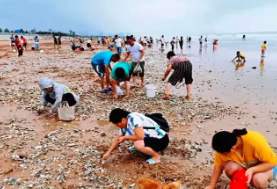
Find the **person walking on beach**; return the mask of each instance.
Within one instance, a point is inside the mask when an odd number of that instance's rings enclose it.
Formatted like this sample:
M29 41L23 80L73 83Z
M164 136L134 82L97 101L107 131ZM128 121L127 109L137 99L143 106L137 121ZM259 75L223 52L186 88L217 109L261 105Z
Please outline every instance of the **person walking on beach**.
M25 37L21 36L22 43L25 51L26 49L27 51L27 41Z
M237 51L236 57L231 61L234 62L237 58L237 62L244 64L246 62L246 58L245 54L240 52L241 51Z
M15 34L15 39L14 40L15 46L18 52L18 57L24 56L23 55L23 47L20 41L18 36L16 35Z
M242 39L245 40L246 39L246 35L243 35Z
M265 137L261 134L255 131L249 131L245 129L236 129L232 132L224 131L217 132L213 137L212 142L212 147L215 151L214 162L214 168L211 180L209 185L204 189L214 189L223 171L231 180L236 173L236 172L244 169L246 171L245 174L247 180L245 184L249 184L256 188L262 189L266 189L272 180L276 180L277 176L277 157L275 153L268 143Z
M34 44L35 42L34 47L35 50L39 50L40 49L39 44L39 40L37 36L34 37Z
M14 48L15 42L14 44L15 39L12 33L10 37L11 42L11 46L13 50Z
M203 38L203 37L202 35L199 39L200 47L201 48L202 48Z
M54 49L55 49L57 45L58 47L58 40L56 36L55 35L54 33L53 35L53 39L54 45Z
M39 86L42 91L41 102L41 107L39 108L39 112L46 110L51 114L54 112L57 112L58 108L59 108L61 103L65 101L67 101L69 106L74 106L79 100L79 96L74 93L71 89L64 85L59 83L57 83L50 79L46 77L41 77L39 80ZM52 105L51 108L47 108L48 103Z
M117 36L119 35L116 35L115 38L115 43L118 54L121 56L123 43L122 39Z
M111 76L111 81L112 87L114 94L114 99L117 100L118 98L118 87L122 81L123 83L124 81L126 90L126 95L127 96L123 97L128 99L130 96L130 81L132 74L133 68L131 63L127 62L118 62L117 65L116 63L112 69Z
M174 51L175 38L174 36L170 43L172 48L172 51Z
M261 56L264 57L265 56L265 52L267 48L267 41L264 41L264 42L261 47Z
M181 35L179 43L180 44L181 52L183 49L183 45L184 41L182 36Z
M87 42L87 48L90 50L92 50L91 46L92 42L92 38L90 38Z
M141 78L141 87L144 87L145 84L144 71L145 62L144 55L145 54L144 49L142 45L134 41L134 39L132 35L131 36L127 36L127 40L128 44L127 49L127 53L125 58L124 61L126 61L130 55L131 53L132 55L132 61L133 69L135 69L137 65L140 66L141 70L141 71L139 74L135 72L133 72L133 87L136 87L136 81L138 74Z
M207 35L204 40L205 42L205 48L207 48Z
M111 64L110 66L111 61L116 62L120 59L120 56L117 54L112 53L114 52L108 51L101 51L94 55L91 61L91 64L93 68L98 75L101 79L100 84L102 92L101 90L101 92L105 94L112 90L112 88L110 86L110 74ZM104 78L106 74L106 88L104 88Z
M58 38L58 47L61 48L61 36L62 38L61 33Z
M176 36L176 48L178 48L179 42L180 40L178 36Z
M165 50L164 49L165 42L164 35L162 35L160 40L161 42L161 50Z
M174 70L173 74L170 77L167 82L166 90L164 98L165 100L169 99L170 95L170 91L172 87L173 85L174 87L177 83L181 83L185 78L185 82L187 91L186 99L189 100L190 100L191 96L191 85L193 81L192 74L192 65L190 61L185 57L182 57L176 56L174 52L172 51L171 51L167 53L167 57L169 61L168 64L167 69L162 80L165 81L167 77L170 73L172 69Z
M142 153L150 156L151 158L146 161L149 164L158 164L161 160L159 153L167 148L169 143L169 138L166 132L162 129L160 125L151 118L139 113L135 112L129 112L120 108L116 108L111 111L109 118L110 122L114 124L120 129L117 136L115 138L108 151L103 155L102 159L107 160L110 156L113 151L122 143L126 140L134 141L133 142L135 145L129 148L132 152L136 150Z

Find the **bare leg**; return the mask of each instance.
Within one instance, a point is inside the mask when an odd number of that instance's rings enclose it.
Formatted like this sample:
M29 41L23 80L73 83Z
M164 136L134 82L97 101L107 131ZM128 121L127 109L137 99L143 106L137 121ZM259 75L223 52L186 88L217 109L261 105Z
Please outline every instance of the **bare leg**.
M270 171L258 173L254 174L251 181L251 185L256 188L263 189L264 189L268 188L269 182L271 182L273 179L273 172L272 170L268 170Z
M187 94L186 98L189 99L190 99L191 93L191 84L188 84L187 86L186 84Z
M101 77L101 82L100 80L101 88L103 91L104 89L104 77Z
M135 141L134 144L135 148L139 151L143 153L151 156L153 160L157 162L158 161L160 160L160 155L151 148L149 147L145 147L144 141L142 140L138 140L140 141Z
M133 83L132 87L136 87L136 84L137 76L133 76Z
M145 76L141 77L141 87L144 87L145 86L144 77Z
M171 87L172 89L172 84L171 83L167 83L166 90L166 94L170 95L168 94L170 94Z

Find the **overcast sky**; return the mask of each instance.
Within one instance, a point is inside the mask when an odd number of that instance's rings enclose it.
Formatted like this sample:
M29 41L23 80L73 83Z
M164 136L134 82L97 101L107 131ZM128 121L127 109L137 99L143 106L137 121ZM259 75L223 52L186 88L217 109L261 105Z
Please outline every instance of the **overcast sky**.
M0 27L14 29L21 28L29 30L33 28L44 30L52 29L58 31L64 31L73 30L80 34L113 34L121 32L128 32L137 35L176 35L197 34L218 33L248 32L265 31L277 31L277 0L0 0Z

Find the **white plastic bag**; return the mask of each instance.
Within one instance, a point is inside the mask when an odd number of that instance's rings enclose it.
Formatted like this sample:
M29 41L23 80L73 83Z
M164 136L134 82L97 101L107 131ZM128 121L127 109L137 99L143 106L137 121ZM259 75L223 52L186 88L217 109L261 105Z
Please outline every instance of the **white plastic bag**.
M64 101L64 103L63 101L58 109L58 114L59 120L64 121L71 121L75 119L75 107L73 106L69 107L71 106L69 106L67 101Z
M117 94L120 96L123 96L124 94L120 87L118 86L116 86L117 90Z
M138 74L142 73L142 69L139 62L138 64L137 62L137 64L134 69L133 72L133 73Z

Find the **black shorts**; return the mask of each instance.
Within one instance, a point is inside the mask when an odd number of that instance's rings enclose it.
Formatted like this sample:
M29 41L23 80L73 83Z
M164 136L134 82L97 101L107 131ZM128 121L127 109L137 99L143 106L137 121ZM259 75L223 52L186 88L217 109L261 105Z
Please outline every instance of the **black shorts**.
M183 81L184 78L185 80L185 85L192 84L193 80L192 75L192 65L190 61L185 61L187 62L179 62L173 73L168 80L169 84L170 83L174 86L178 83L184 82Z
M146 62L142 61L138 64L140 64L142 71L142 72L138 74L136 73L132 73L133 76L138 76L139 74L140 77L144 77L144 69L145 63ZM136 62L132 62L132 70L134 70L134 69L138 63Z
M159 152L165 150L168 146L169 142L169 138L167 134L162 138L160 139L155 138L147 137L144 138L145 147L149 147L155 151L155 152Z
M23 49L19 49L18 52L18 57L22 56L23 54Z
M87 47L90 48L91 48L91 44L89 43L87 43Z
M26 48L27 47L27 43L23 43L23 46Z
M101 64L97 64L91 63L93 68L98 75L99 77L103 78L105 75L105 65Z
M200 42L200 45L202 45L202 42Z

